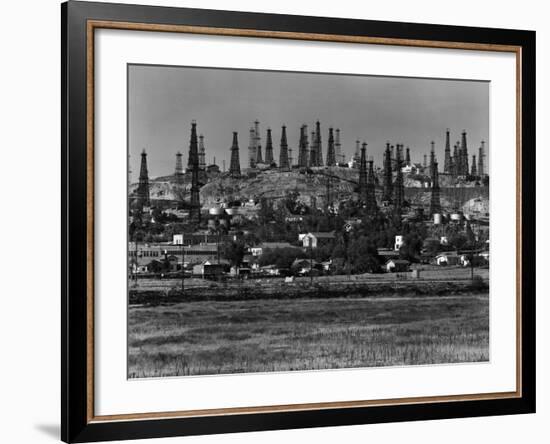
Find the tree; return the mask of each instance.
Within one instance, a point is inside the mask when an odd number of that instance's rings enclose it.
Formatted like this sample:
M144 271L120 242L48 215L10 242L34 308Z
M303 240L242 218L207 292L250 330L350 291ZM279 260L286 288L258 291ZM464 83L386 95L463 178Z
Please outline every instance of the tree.
M441 245L439 240L435 238L429 238L424 241L423 246L423 248L429 256L434 256L441 251Z
M222 245L222 253L223 257L227 259L233 266L238 266L241 264L246 251L246 247L243 241L239 240L237 241L231 241L227 242Z
M164 266L161 262L156 260L152 260L147 266L148 270L152 272L153 273L159 273L163 271L164 270Z
M292 214L299 214L301 209L301 206L298 201L299 193L295 188L295 190L288 192L287 192L286 196L283 201L284 205L288 211Z
M410 233L404 237L404 242L399 251L400 258L403 259L408 260L411 262L419 262L420 258L420 253L422 248L423 242L421 238L418 234L414 233Z
M260 266L273 265L277 266L279 268L289 268L295 259L300 258L306 258L306 255L301 248L287 247L286 248L266 249L259 258L259 262Z
M453 233L448 239L449 244L455 248L456 249L462 249L466 246L468 242L468 238L465 234L461 232L456 232L458 233Z
M361 236L349 244L348 251L350 265L352 273L378 272L380 267L380 262L376 245L372 240L365 236Z
M259 219L261 224L266 224L270 222L274 219L275 211L274 213L273 205L269 202L267 198L263 197L260 201L260 208L258 214Z
M343 239L338 239L337 243L336 241L335 243L331 253L331 257L334 259L335 258L345 258L346 256L346 247Z
M467 239L467 244L469 248L475 248L476 246L476 239L475 234L474 234L469 222L467 222L465 235Z
M333 249L333 248L332 244L326 244L328 245L323 245L316 247L318 248L313 249L312 254L313 259L320 262L328 260L331 256Z

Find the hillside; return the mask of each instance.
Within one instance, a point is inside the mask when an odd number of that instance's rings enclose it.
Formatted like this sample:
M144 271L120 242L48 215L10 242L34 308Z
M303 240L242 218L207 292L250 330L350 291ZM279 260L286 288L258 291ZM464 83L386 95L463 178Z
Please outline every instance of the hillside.
M236 179L221 175L210 177L208 183L200 188L200 199L203 206L213 206L224 201L259 199L263 197L270 198L284 197L287 192L295 191L299 193L298 199L308 206L314 197L320 206L326 197L328 185L333 199L344 199L354 194L359 175L357 170L339 167L316 168L307 173L301 173L297 170L290 172L283 172L276 170L266 170L250 176ZM472 183L463 183L453 186L448 176L441 174L441 203L444 208L460 207L475 198L477 208L480 204L479 198L483 201L481 205L486 208L488 200L488 188L476 186ZM166 176L150 180L150 196L151 200L174 201L188 200L190 196L190 180L187 175L183 184L177 184L173 176ZM431 194L428 182L418 177L405 177L405 195L407 200L416 205L429 206ZM137 184L131 184L130 193L136 192ZM382 192L378 186L377 196Z

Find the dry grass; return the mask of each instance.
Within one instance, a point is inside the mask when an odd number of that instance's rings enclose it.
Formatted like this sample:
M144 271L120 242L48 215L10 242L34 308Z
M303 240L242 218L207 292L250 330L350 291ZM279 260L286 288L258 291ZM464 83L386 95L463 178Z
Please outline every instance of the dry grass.
M488 297L486 293L443 297L417 297L275 300L213 302L209 301L181 303L169 306L145 307L131 307L129 313L129 378L168 376L364 367L377 366L475 362L489 360L489 308Z

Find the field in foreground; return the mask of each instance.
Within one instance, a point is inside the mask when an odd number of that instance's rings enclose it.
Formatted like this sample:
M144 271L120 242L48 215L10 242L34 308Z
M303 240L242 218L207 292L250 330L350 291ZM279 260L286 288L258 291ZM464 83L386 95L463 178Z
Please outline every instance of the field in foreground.
M489 357L489 299L487 293L473 293L451 296L416 296L279 300L264 299L243 301L200 301L157 306L131 306L129 310L129 346L128 373L130 378L318 369L471 362L487 361Z

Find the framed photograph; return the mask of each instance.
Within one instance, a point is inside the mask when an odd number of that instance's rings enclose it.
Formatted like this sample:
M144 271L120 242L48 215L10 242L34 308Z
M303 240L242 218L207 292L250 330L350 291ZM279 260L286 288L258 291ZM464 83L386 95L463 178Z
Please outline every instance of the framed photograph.
M79 442L525 413L535 412L535 32L526 31L68 1L62 5L62 242L62 440Z

